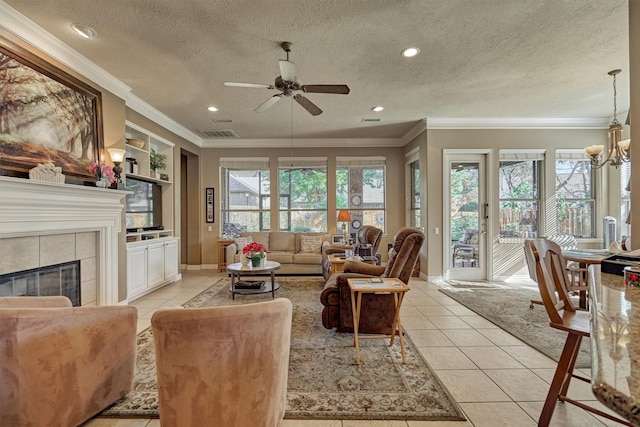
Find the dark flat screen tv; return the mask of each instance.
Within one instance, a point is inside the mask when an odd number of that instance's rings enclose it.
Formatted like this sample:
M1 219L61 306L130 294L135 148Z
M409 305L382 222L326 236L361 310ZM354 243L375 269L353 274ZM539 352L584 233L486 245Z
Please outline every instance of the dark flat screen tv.
M135 178L126 178L126 190L134 192L126 196L126 227L128 232L133 232L143 230L147 230L162 229L162 186L156 183Z

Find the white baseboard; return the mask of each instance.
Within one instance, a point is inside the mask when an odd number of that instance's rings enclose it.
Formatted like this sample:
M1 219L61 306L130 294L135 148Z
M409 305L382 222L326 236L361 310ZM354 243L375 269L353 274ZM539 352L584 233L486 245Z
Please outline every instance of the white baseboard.
M187 265L186 268L187 271L200 271L201 269L201 265Z
M218 269L218 265L216 264L202 264L201 267L202 270L216 270Z

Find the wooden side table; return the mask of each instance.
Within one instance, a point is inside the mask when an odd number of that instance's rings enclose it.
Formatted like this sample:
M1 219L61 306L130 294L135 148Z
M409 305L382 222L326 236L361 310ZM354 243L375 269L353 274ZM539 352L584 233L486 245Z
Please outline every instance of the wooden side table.
M400 310L403 298L405 293L410 290L409 286L400 280L395 278L383 278L381 283L372 282L372 279L347 279L351 293L351 297L354 331L354 345L356 349L356 364L360 364L360 359L359 338L390 338L390 345L394 345L394 339L397 331L400 343L402 358L402 364L406 363L406 355L403 335L400 317ZM395 302L395 311L391 331L391 335L384 335L359 337L358 331L360 316L362 305L362 295L366 293L371 294L393 294Z
M347 259L343 257L337 257L333 255L329 255L328 258L330 265L330 273L332 274L336 272L342 272L344 268L345 261L352 261L351 259ZM362 262L370 264L375 265L375 261L369 260L362 260Z
M218 256L218 272L222 272L226 271L227 266L226 255L226 247L235 242L232 240L218 240L217 244Z

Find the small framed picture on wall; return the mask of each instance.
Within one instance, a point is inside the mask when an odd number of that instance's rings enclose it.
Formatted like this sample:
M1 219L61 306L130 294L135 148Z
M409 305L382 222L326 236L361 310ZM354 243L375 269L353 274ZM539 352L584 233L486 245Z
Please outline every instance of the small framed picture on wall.
M206 223L214 223L214 188L206 188L205 193L205 205Z

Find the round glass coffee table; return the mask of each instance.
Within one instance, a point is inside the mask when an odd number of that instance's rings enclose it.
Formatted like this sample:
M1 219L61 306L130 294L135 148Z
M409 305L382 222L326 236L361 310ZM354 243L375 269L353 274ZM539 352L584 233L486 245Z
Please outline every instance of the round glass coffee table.
M266 261L263 267L253 267L250 265L244 266L240 263L234 263L227 266L226 270L231 276L231 285L229 289L232 294L232 299L235 299L235 294L240 294L244 295L253 294L258 294L271 292L273 297L275 297L275 290L280 289L280 284L275 281L275 271L281 269L281 264L274 261ZM270 280L258 281L240 281L241 276L262 275L270 274Z

